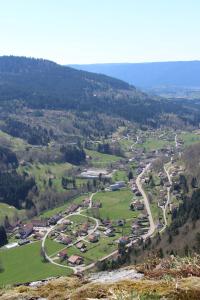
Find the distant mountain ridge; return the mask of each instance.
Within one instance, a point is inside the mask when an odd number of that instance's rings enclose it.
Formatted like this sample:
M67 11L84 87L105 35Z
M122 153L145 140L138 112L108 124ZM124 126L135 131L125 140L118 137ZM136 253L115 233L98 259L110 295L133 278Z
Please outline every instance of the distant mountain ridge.
M127 82L141 88L153 88L165 86L169 87L200 88L200 61L177 61L173 62L163 62L141 63L117 63L99 64L77 65L70 65L73 67L80 70L85 70L91 72L99 73L118 78Z

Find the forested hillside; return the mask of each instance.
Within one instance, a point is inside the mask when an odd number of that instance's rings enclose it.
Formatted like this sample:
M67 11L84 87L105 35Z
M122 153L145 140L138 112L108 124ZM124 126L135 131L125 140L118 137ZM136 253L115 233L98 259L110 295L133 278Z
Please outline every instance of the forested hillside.
M159 124L159 117L164 114L174 113L184 120L193 123L199 121L199 115L196 107L192 110L193 118L190 117L191 109L187 104L183 104L173 101L170 102L163 99L153 98L137 90L132 86L120 80L106 76L77 70L67 67L59 65L50 61L10 56L12 57L0 57L0 103L8 108L8 102L18 100L31 108L44 109L70 110L74 111L83 112L105 113L112 116L119 117L144 124L149 124L155 126Z

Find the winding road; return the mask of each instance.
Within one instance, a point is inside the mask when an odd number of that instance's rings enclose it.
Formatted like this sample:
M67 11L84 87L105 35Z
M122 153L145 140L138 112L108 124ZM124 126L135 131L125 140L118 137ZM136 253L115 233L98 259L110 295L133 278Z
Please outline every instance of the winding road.
M164 222L165 222L164 226L160 231L161 234L166 228L168 224L166 214L167 209L168 205L170 202L171 198L170 191L170 187L167 187L167 202L166 202L164 207L161 207L163 211ZM169 173L166 167L166 165L164 165L164 170L167 175L169 183L171 184L169 185L172 185L172 181Z
M156 228L155 223L154 223L151 211L149 201L145 192L143 189L141 182L141 179L144 174L149 168L151 164L148 164L138 176L136 180L136 184L139 190L143 197L145 207L148 215L150 226L149 231L141 237L144 239L144 240L153 235ZM96 262L89 264L91 265L73 267L71 266L63 265L54 261L47 253L45 247L45 242L50 232L56 228L57 224L53 226L46 232L46 233L42 241L42 249L45 255L45 258L51 263L57 266L64 268L72 269L76 275L77 272L82 272L89 269L93 268L95 266ZM95 223L94 227L87 236L83 237L81 237L74 242L74 243L63 248L63 250L75 244L80 241L84 241L88 236L96 231L99 225L99 220L93 217L83 214L84 210L80 210L74 213L68 215L62 218L60 221L61 222L65 219L69 218L70 216L79 215L92 219ZM100 259L100 261L102 261L113 256L114 255L118 253L118 250L116 250L111 253ZM96 193L92 193L90 197L89 208L92 208L92 200L94 196L97 192ZM130 246L137 242L136 241L135 239L135 241L132 241L127 245ZM138 136L137 139L138 141Z
M70 217L75 215L79 215L93 220L95 223L95 227L91 230L90 231L87 236L81 237L77 239L74 243L67 246L60 250L61 251L70 247L81 241L85 241L86 238L90 235L96 231L99 225L99 220L93 217L86 215L85 216L82 212L85 210L79 210L79 211L68 215L59 220L62 224L62 221ZM54 261L47 253L45 247L45 243L47 238L51 231L52 231L56 228L57 224L53 226L52 225L46 233L44 237L43 236L42 244L41 246L46 259L51 263L57 266L59 266L65 268L71 269L75 272L73 273L77 273L78 269L78 267L75 267L63 265ZM93 197L97 192L92 194L90 197L90 201L89 206L91 209L92 205L92 201Z
M149 168L151 164L150 163L143 169L142 173L140 173L136 180L136 184L138 188L138 189L142 195L144 202L146 210L148 215L150 226L149 230L143 237L144 240L149 237L152 236L156 228L151 211L149 201L147 196L144 190L143 189L141 182L141 179L144 174Z

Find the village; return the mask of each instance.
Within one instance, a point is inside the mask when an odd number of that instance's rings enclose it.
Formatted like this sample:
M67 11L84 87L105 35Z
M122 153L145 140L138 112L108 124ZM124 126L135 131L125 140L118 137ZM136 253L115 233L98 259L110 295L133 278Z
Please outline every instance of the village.
M115 256L119 257L119 250L123 245L126 249L133 248L135 244L146 238L151 236L157 232L162 232L167 226L170 221L170 216L174 208L176 208L181 200L181 195L177 190L172 189L183 169L177 162L176 150L181 151L184 142L176 136L170 139L171 145L154 150L145 151L140 145L145 142L145 138L137 136L134 141L134 147L130 145L129 155L126 165L135 164L135 168L128 180L117 180L111 183L106 183L104 190L94 192L87 195L83 195L80 201L75 201L68 205L66 209L47 218L36 218L27 223L18 222L12 226L9 230L11 241L6 247L8 249L36 242L41 240L42 246L42 252L45 259L53 264L63 266L67 268L72 268L74 272L85 270L99 261ZM110 178L118 171L116 170L92 168L83 170L79 177L92 179L101 177ZM162 158L164 161L164 167L156 169L153 163ZM123 136L123 140L130 140L130 135ZM165 140L169 141L169 137Z

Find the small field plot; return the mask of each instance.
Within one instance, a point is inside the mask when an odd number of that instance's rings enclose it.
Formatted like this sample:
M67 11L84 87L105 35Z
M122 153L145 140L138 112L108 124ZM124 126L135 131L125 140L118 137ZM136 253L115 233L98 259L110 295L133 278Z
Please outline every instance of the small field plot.
M186 132L182 133L178 136L184 141L184 145L187 146L192 145L192 144L200 142L200 134L196 134L193 132Z
M1 261L4 271L0 273L0 286L2 287L9 284L21 283L43 279L47 278L51 276L58 276L67 275L71 274L71 270L62 268L49 263L43 263L40 254L40 245L39 241L34 243L8 250L0 250L0 257Z
M147 151L157 150L163 148L167 147L172 142L162 140L160 139L154 138L151 138L147 139L144 143L140 144L136 144L135 147L143 148Z
M113 181L123 181L127 182L128 180L127 173L128 172L119 170L115 172L114 173L112 177Z
M112 192L100 192L96 194L93 198L94 201L101 202L102 206L99 210L100 219L101 218L108 218L112 220L125 219L133 218L133 217L137 216L138 213L130 210L129 207L132 200L133 196L132 192L128 189L123 189L123 190Z
M113 155L104 154L99 152L90 150L86 150L87 155L88 155L92 158L91 162L94 167L100 167L100 168L109 166L111 164L119 161L123 159L122 158L117 156Z

